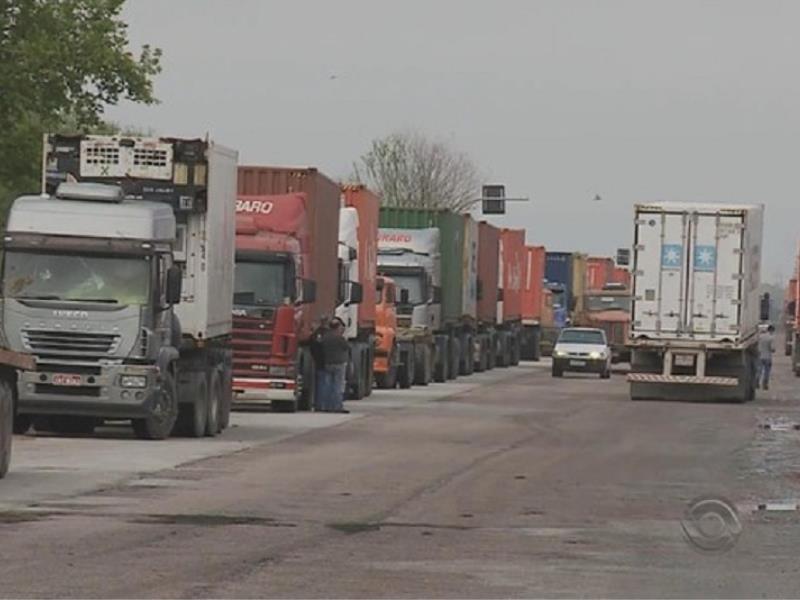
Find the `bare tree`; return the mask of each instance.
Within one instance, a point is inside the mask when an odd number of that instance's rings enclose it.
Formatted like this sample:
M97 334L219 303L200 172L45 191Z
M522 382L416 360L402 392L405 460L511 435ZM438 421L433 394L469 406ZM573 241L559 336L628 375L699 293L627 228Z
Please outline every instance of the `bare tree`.
M366 184L382 196L382 205L389 206L424 208L448 208L457 212L465 212L474 204L479 192L480 180L477 167L467 155L454 149L442 140L432 140L416 132L397 132L373 141L370 149L354 166L354 178L360 183Z

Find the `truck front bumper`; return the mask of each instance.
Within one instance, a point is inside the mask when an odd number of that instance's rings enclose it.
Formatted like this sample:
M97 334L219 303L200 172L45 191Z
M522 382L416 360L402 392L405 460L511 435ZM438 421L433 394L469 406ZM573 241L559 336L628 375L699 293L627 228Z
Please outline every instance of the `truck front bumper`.
M267 404L273 401L290 401L295 399L296 382L293 380L269 378L234 378L233 386L234 402L242 404Z
M153 365L105 365L97 367L92 373L61 372L57 365L40 366L38 371L21 371L17 381L18 401L18 412L24 414L45 414L89 416L114 419L142 418L150 415L160 386L159 368ZM144 385L139 387L122 387L123 375L144 379Z

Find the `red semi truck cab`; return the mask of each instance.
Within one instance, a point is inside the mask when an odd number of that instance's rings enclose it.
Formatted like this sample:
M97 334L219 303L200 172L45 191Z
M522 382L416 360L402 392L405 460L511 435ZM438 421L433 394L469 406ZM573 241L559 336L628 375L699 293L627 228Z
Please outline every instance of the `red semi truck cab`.
M298 352L300 340L310 337L311 331L305 331L302 313L307 303L313 302L315 291L309 277L309 262L307 254L309 229L306 193L256 196L240 195L237 200L236 215L236 256L233 331L233 358L234 392L237 403L289 402L296 404L299 393Z

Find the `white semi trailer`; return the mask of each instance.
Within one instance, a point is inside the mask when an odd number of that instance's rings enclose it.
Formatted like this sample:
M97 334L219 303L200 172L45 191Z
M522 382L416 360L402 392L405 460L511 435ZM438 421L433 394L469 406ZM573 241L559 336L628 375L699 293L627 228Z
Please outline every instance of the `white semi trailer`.
M633 296L629 345L631 352L630 394L632 399L724 399L742 402L754 399L756 382L760 271L763 221L763 205L671 203L635 205L632 290Z

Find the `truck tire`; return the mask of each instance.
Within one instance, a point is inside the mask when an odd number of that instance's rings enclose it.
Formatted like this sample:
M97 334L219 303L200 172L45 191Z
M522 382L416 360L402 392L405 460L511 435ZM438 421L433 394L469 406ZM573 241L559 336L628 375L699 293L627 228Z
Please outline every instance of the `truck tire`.
M448 358L449 366L447 378L450 380L454 380L458 377L460 358L460 353L461 351L459 339L454 337L450 339L450 352Z
M518 366L520 361L520 339L518 335L511 336L509 347L509 364L512 366Z
M163 374L160 390L156 397L155 404L152 408L152 414L146 418L133 420L132 424L135 435L140 439L161 440L168 438L176 424L178 413L178 403L176 383L172 372L168 371Z
M12 387L6 380L0 381L0 480L4 477L8 471L10 463L12 447L12 441L14 425L14 400Z
M380 389L395 389L397 382L397 375L398 371L397 360L397 356L398 350L396 344L391 350L387 362L389 366L388 371L384 373L375 373L375 382Z
M407 352L402 365L399 370L398 375L398 384L401 389L406 389L410 388L414 380L414 371L415 363L416 345L412 345L411 350Z
M374 347L370 346L368 351L365 354L364 381L364 396L367 397L371 396L374 383L374 373L373 369L374 359Z
M541 340L540 335L538 330L532 333L532 347L531 360L534 362L539 362L541 359Z
M463 359L461 362L459 371L461 375L470 376L474 371L474 337L468 334L463 340Z
M446 381L449 371L448 356L449 358L449 345L448 340L444 340L440 348L437 348L434 375L434 382L442 383Z
M416 385L427 386L430 381L430 348L426 345L415 345L415 350L414 384Z
M230 369L227 365L222 372L222 391L219 421L221 432L230 426L230 416L233 396L232 379L232 374Z
M222 389L221 380L218 369L213 369L210 374L209 380L207 385L208 389L207 413L205 433L206 436L213 437L219 434L221 430L220 418L220 414L222 402Z
M500 368L504 368L508 367L510 360L508 344L508 338L504 335L500 335L498 339L496 366Z
M493 370L496 366L496 350L497 344L495 335L490 335L487 340L486 351L486 370L488 371Z
M194 402L190 403L180 403L176 430L179 435L187 437L199 438L205 436L208 418L209 391L205 373L191 373L190 377L193 379L191 387L194 398Z

